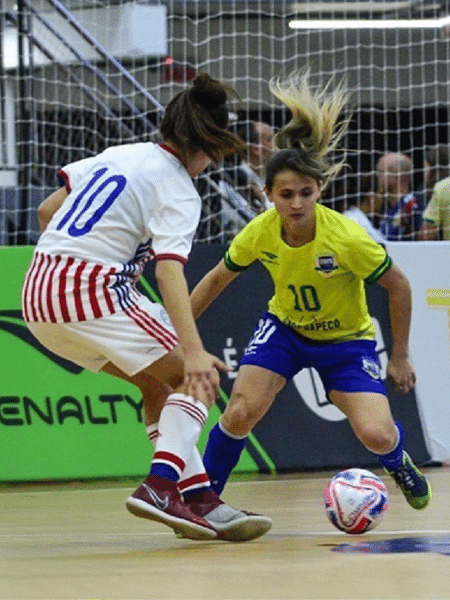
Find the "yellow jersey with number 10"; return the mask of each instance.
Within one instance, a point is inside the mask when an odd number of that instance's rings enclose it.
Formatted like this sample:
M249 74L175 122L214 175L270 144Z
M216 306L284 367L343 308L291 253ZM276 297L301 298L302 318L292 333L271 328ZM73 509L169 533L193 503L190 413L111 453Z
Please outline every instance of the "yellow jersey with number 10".
M373 283L391 267L392 262L385 249L371 238L362 226L337 212L317 203L316 208L316 232L314 240L300 247L290 247L281 238L281 221L278 212L272 208L253 219L233 240L225 256L225 264L232 272L247 269L255 261L260 261L269 272L275 287L275 292L268 305L268 311L278 317L281 322L313 341L336 342L357 339L373 339L375 335L373 323L368 311L364 282Z

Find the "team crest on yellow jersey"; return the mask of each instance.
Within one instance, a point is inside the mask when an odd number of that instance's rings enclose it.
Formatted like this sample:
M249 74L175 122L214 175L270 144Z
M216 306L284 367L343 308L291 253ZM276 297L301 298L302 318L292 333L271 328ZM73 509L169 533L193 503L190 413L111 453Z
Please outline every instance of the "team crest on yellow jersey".
M334 271L339 268L339 265L337 264L335 256L331 254L316 255L315 262L316 265L315 268L316 271L320 271L326 275L330 275Z

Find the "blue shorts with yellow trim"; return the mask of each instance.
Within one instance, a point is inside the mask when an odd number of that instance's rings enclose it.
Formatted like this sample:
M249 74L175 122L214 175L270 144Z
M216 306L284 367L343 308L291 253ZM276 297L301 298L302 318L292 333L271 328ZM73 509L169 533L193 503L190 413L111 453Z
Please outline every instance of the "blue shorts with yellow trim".
M239 365L253 365L265 368L281 375L290 381L303 368L314 368L318 372L327 394L332 390L344 392L373 392L387 395L387 390L381 377L379 360L375 348L377 342L370 340L358 340L334 343L319 343L308 340L283 324L277 317L267 312L261 317Z

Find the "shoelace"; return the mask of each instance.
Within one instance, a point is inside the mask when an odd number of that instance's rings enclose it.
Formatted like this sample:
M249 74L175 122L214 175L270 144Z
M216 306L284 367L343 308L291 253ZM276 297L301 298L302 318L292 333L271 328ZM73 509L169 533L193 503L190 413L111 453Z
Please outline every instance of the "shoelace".
M409 490L415 486L415 482L413 474L411 470L407 466L403 466L401 469L395 472L395 479L396 483L405 487Z

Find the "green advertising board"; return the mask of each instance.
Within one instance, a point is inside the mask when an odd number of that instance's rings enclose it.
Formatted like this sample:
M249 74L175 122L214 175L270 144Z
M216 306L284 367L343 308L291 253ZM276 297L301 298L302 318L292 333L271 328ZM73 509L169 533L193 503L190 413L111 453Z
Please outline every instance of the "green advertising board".
M29 332L22 318L21 307L21 291L24 275L31 258L33 247L0 247L0 280L3 284L0 299L0 345L3 369L0 393L0 443L2 449L0 463L0 481L23 481L68 479L146 475L152 455L152 447L147 439L141 411L142 403L139 390L130 384L102 373L93 374L50 353L38 343ZM199 441L199 449L203 452L208 432L220 415L219 407L214 406ZM258 471L256 464L248 453L244 452L235 471Z

